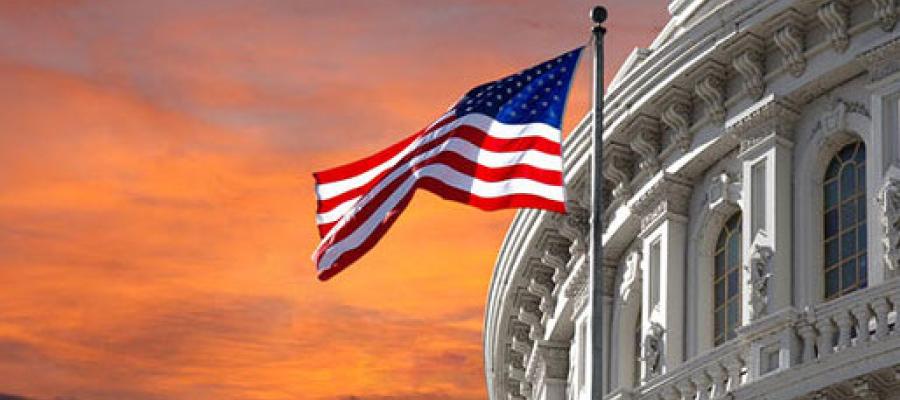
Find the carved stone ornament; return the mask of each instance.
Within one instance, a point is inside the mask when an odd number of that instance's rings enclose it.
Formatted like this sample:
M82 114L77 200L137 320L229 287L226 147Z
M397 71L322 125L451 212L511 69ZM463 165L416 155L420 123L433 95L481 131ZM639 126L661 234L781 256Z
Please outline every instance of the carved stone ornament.
M723 123L726 112L724 105L725 95L725 70L724 65L714 60L708 60L705 64L700 67L699 78L694 86L694 90L697 95L703 102L706 108L706 117L715 122Z
M663 338L664 328L659 324L655 322L651 322L647 335L643 338L641 360L644 364L645 368L645 377L648 378L658 375L662 372L663 346Z
M567 379L569 367L569 348L563 345L558 345L550 342L540 344L537 351L539 370L538 379L545 379L563 380Z
M752 146L758 140L772 134L788 138L792 136L794 123L799 119L799 114L794 105L787 100L770 95L739 115L729 120L725 129L725 134L733 136L741 141L741 152Z
M543 338L544 332L544 327L542 324L542 316L539 309L539 299L532 295L520 294L518 300L518 312L517 316L518 320L526 324L530 327L529 338L532 340L537 340Z
M585 253L587 247L590 222L590 214L589 210L578 202L570 199L567 203L567 215L562 224L559 230L562 235L571 241L571 246L569 251L573 259Z
M885 181L884 185L879 189L876 200L881 212L880 219L883 235L882 243L884 254L884 262L885 266L892 274L896 275L900 270L900 179L893 177L888 177Z
M805 70L806 66L804 38L805 34L803 27L802 15L792 7L780 17L781 26L775 32L773 38L776 45L783 54L785 68L795 77L802 75Z
M739 203L741 196L741 182L726 171L712 177L706 195L707 206L710 210L724 217L733 213L739 208Z
M823 140L834 134L847 130L847 118L848 114L856 114L871 119L869 111L862 103L846 101L840 98L834 100L830 109L822 114L812 132Z
M624 272L619 292L620 297L623 303L628 304L632 301L640 301L641 297L642 274L641 265L642 253L638 250L633 250L627 257L625 262L626 268Z
M900 70L900 38L896 38L865 52L858 57L866 66L869 72L870 81L875 82L892 75Z
M848 32L849 20L849 9L843 0L830 0L823 4L818 8L817 15L819 19L828 30L831 43L834 50L840 53L845 52L849 45L850 37Z
M764 73L764 43L761 38L751 33L747 33L736 41L732 48L734 49L734 57L732 61L732 66L742 76L744 90L750 98L755 99L761 98L765 90Z
M896 25L897 21L897 14L895 6L895 0L870 0L874 8L874 16L879 22L881 29L886 32L892 31Z
M613 184L612 197L612 202L617 202L627 198L631 195L631 180L633 176L633 156L629 147L621 144L613 143L608 143L605 148L603 172L603 176Z
M661 142L659 125L659 121L655 118L645 114L636 116L629 126L628 130L634 132L632 137L631 148L638 156L638 169L649 172L651 175L656 173L660 166L659 157Z
M546 316L554 311L556 303L552 293L554 285L552 279L553 271L548 268L540 266L533 266L531 276L527 288L528 292L540 298L539 310Z
M749 262L745 267L749 271L750 297L750 319L755 320L763 316L768 312L767 308L769 301L769 297L768 284L772 276L772 260L774 252L767 242L765 233L760 230L753 244Z
M641 229L644 233L659 220L666 215L686 216L691 192L691 186L688 180L678 175L665 173L653 186L650 190L644 193L632 206L632 213L641 217Z
M689 150L691 143L690 129L691 123L691 108L690 93L683 89L676 87L672 87L661 99L663 110L661 114L661 119L664 124L670 128L673 136L670 146L685 151Z

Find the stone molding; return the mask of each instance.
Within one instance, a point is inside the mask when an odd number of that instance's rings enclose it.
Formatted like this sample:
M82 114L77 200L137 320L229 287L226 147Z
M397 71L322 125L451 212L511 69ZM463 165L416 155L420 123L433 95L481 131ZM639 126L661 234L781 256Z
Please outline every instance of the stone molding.
M792 129L800 115L793 104L785 99L770 95L739 115L731 119L726 125L725 134L733 136L741 141L741 152L752 146L757 140L772 134L788 139L792 137Z
M670 144L667 149L664 149L664 153L669 153L674 149L679 149L685 152L690 148L692 138L690 134L692 105L690 93L686 90L679 87L672 87L663 95L659 101L663 109L661 116L661 121L672 131L672 139Z
M673 215L686 218L692 187L688 180L677 175L668 173L664 173L649 191L643 194L631 207L631 213L641 216L641 235L645 234L663 217L667 215Z
M659 155L661 151L661 140L660 123L658 119L646 114L638 114L629 125L628 130L632 131L632 137L631 148L638 156L638 169L641 171L648 171L651 175L656 173L660 167Z
M893 31L897 22L897 13L895 4L895 0L870 0L874 8L874 16L879 22L881 29L885 32Z
M699 68L698 79L694 86L694 90L697 95L703 102L706 108L705 116L712 121L719 123L724 122L726 112L725 105L725 66L717 61L713 60L706 60Z
M863 53L857 57L864 65L869 72L869 77L871 82L877 82L900 71L900 38L896 38L873 48Z
M604 146L604 156L603 175L613 186L611 203L616 204L626 199L631 195L631 180L634 174L633 156L629 146L617 143L610 143ZM615 208L614 205L609 208Z

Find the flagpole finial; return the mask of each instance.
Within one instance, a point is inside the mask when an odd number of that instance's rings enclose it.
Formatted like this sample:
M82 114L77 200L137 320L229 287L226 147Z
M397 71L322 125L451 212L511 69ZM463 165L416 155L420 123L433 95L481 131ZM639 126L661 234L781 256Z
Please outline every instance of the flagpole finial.
M595 6L591 11L591 18L595 23L599 25L606 21L607 17L607 11L605 7L601 6Z

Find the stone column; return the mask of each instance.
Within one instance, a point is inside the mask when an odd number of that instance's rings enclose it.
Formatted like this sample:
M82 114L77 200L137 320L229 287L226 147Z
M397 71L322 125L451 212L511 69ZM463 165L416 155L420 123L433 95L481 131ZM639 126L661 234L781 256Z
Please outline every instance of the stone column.
M632 211L641 216L641 229L643 276L642 305L642 330L645 334L642 351L645 376L663 373L676 367L682 362L684 355L684 289L687 207L692 189L688 181L678 175L664 174L645 195L636 202Z
M741 143L739 155L743 170L742 200L743 204L742 227L743 253L742 320L745 325L787 307L792 304L792 192L792 127L799 115L789 103L770 95L728 123L726 134L734 135Z

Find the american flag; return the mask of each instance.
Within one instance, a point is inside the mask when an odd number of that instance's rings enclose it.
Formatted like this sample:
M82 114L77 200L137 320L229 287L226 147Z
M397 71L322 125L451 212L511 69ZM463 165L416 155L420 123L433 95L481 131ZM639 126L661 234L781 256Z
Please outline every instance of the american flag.
M361 257L378 242L409 203L418 187L427 190L441 197L487 210L525 207L565 212L565 205L560 138L562 119L568 92L582 49L579 48L513 75L481 85L471 90L447 112L426 128L376 154L358 161L314 174L318 199L316 220L322 240L313 255L320 280L327 280Z

